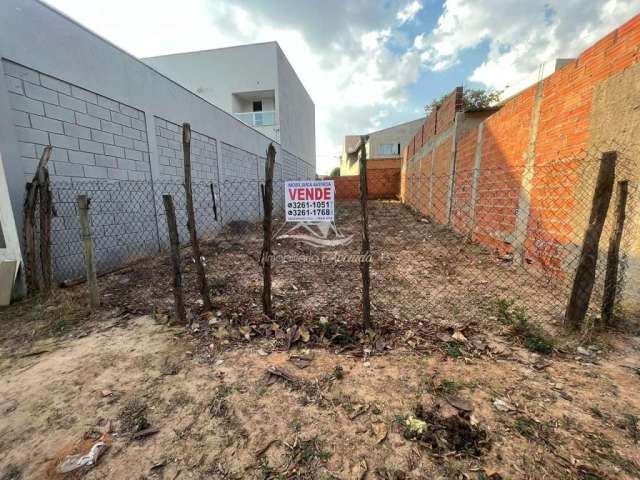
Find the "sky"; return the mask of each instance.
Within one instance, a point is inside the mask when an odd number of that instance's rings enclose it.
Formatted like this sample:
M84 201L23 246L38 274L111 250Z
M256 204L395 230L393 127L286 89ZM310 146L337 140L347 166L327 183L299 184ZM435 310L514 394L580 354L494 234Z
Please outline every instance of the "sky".
M317 172L324 174L338 164L345 135L366 133L424 116L424 106L459 85L469 88L491 88L504 91L503 96L511 95L552 72L556 58L574 57L601 37L640 12L640 0L234 0L45 0L50 4L138 58L273 40L278 42L315 103L316 123Z

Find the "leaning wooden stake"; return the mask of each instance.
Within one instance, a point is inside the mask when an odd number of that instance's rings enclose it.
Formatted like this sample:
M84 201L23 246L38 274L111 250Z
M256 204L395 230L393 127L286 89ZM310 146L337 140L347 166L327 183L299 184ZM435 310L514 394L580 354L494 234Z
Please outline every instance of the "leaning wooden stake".
M33 179L31 183L27 183L26 190L26 195L24 207L24 218L23 227L25 251L25 274L28 292L32 293L38 290L37 263L35 230L35 208L39 190L38 181L38 174L47 164L50 158L52 146L46 146L43 151Z
M78 195L77 200L78 204L82 238L84 246L84 256L87 281L89 289L89 301L91 308L95 308L100 305L100 301L97 280L96 262L89 217L89 209L90 199L85 195Z
M565 317L565 327L570 330L578 330L582 325L587 312L595 280L599 244L612 194L615 176L615 168L617 156L616 151L605 152L602 156L590 214L589 223L586 230L579 260Z
M171 195L163 195L163 200L169 235L173 273L173 289L176 319L182 324L186 324L187 322L182 286L182 279L180 263L180 256L179 239L174 204Z
M196 268L203 305L204 311L212 311L212 305L210 300L208 284L199 246L197 235L195 217L193 204L191 170L190 148L191 140L191 129L189 123L183 123L183 130L184 171L185 178L186 202L188 221L188 227L190 235L191 246Z
M368 226L368 207L367 203L368 195L366 145L367 137L362 136L360 141L359 152L359 172L360 194L362 229L362 238L360 264L360 268L362 277L362 317L363 327L365 330L371 328L370 311L370 248Z
M272 286L271 265L272 247L271 249L272 226L272 216L273 204L272 200L273 188L273 175L276 151L272 143L270 143L266 153L265 174L265 184L263 196L264 209L263 226L263 247L261 257L263 272L263 286L262 297L263 311L265 315L271 318L273 313L272 306Z
M603 299L601 312L603 323L609 326L613 324L613 313L617 291L618 269L620 258L620 246L622 238L625 221L629 182L627 181L619 181L617 188L617 199L614 219L615 223L614 228L609 241Z
M53 210L52 196L50 188L50 179L47 166L43 165L39 170L37 174L38 178L39 200L40 236L40 255L41 265L42 287L41 293L47 297L51 292L53 281L53 276L51 256L51 225Z

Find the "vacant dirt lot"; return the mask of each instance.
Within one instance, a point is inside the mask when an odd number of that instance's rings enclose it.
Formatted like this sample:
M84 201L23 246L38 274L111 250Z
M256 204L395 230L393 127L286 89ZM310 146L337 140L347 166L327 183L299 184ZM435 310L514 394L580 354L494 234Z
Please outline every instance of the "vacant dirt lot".
M359 269L348 257L360 249L356 209L342 207L337 223L344 235L355 234L356 242L319 258L318 250L291 239L277 241L274 254L297 254L276 260L274 283L275 320L263 318L260 307L259 232L250 225L208 241L204 247L215 312L201 312L189 251L184 251L185 284L193 327L171 325L170 265L165 257L152 258L101 278L103 307L93 314L86 309L86 288L82 285L60 290L43 304L34 298L0 311L0 479L65 478L55 470L66 454L85 453L100 438L109 446L96 466L70 475L114 479L278 478L361 479L636 478L640 477L639 428L640 337L635 329L577 339L559 336L560 286L553 286L473 244L414 216L396 204L374 202L372 215L374 331L363 332L359 323Z

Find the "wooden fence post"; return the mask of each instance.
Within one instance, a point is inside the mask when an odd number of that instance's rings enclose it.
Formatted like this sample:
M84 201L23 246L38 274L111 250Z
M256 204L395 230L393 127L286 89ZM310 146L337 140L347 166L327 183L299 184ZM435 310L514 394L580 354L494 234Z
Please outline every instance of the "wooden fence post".
M368 204L367 163L366 148L367 136L361 136L360 142L359 161L359 172L360 194L362 229L362 238L360 262L360 267L362 278L362 315L363 329L366 330L371 327L370 310L370 249L368 225Z
M173 289L175 309L175 314L178 321L182 324L187 324L182 286L182 279L180 261L179 239L175 212L174 205L171 195L163 195L163 200L170 242L170 253L172 262L173 274Z
M36 253L35 226L35 207L39 189L38 182L38 174L47 164L50 158L52 146L46 146L43 151L36 170L36 173L31 183L27 183L26 190L26 195L24 207L24 218L23 227L25 250L25 274L28 292L31 293L38 290L37 264Z
M272 249L271 245L272 229L272 219L273 203L272 199L273 193L273 175L276 151L272 143L270 143L267 149L266 155L265 172L265 183L263 197L264 208L263 227L263 246L261 258L263 269L263 289L262 294L263 312L267 317L272 318L273 313L272 302L272 287L271 264Z
M37 174L38 178L39 200L40 236L40 253L42 284L42 289L41 293L46 297L51 293L53 278L51 259L51 225L53 208L52 201L52 196L50 188L50 179L47 166L43 165L39 170Z
M603 323L609 326L613 324L613 313L617 291L618 269L620 258L620 246L622 238L626 214L626 208L628 193L629 181L619 181L617 188L617 198L614 221L614 228L609 241L603 298L601 311Z
M186 202L188 221L188 226L190 237L192 252L194 257L204 311L212 311L212 305L210 300L208 284L198 242L192 192L191 165L190 153L191 135L191 129L189 123L183 123L183 130L184 171L185 180Z
M84 255L87 281L89 289L89 302L92 309L98 307L100 303L99 293L98 289L95 253L92 238L89 216L89 207L90 199L85 195L78 195L77 200L78 204L82 238L84 246Z
M595 280L599 243L606 218L614 185L617 155L616 151L603 152L593 198L589 221L584 237L582 248L564 320L565 327L570 330L578 330L582 325L587 312Z

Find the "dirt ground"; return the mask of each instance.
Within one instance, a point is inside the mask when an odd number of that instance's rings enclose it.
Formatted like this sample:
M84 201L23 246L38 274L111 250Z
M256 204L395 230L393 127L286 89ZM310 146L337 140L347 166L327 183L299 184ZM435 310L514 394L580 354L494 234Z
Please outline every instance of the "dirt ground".
M276 242L274 277L275 320L263 318L260 307L259 232L250 227L205 241L204 250L215 312L201 312L189 251L182 252L191 327L171 325L170 265L165 257L157 256L100 279L103 306L96 312L87 311L85 285L57 290L51 300L28 299L0 312L0 479L65 478L154 479L277 479L281 478L356 479L640 478L639 427L640 337L634 328L584 338L561 335L554 299L561 290L447 231L415 217L393 203L374 202L371 223L373 249L372 294L374 329L363 333L359 320L359 270L357 262L314 259L318 250L290 239ZM66 455L85 452L99 439L109 446L96 466L64 477L55 470ZM355 208L343 208L337 222L344 235L355 234L357 241L339 251L344 255L359 252L359 236ZM278 252L298 252L299 258L277 259Z

